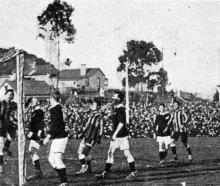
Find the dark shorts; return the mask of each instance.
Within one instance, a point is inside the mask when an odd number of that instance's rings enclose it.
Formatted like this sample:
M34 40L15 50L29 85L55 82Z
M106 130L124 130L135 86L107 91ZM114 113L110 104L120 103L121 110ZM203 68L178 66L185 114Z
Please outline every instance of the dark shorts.
M175 140L175 141L179 141L178 140L180 136L181 140L183 143L187 143L188 141L188 133L186 132L173 132L173 135L172 133L171 138Z

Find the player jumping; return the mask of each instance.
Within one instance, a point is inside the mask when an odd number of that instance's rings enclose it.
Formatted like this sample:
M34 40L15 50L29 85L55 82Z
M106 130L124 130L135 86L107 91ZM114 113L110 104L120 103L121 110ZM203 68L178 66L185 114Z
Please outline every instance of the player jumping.
M95 143L100 144L101 142L101 137L103 133L103 121L102 116L100 112L101 105L101 101L97 98L94 98L94 101L92 105L91 106L92 114L90 118L88 120L85 127L84 128L83 134L83 138L79 146L78 153L79 158L81 165L81 169L75 174L83 174L87 172L91 172L91 157L89 154L89 153L91 149L95 144Z
M129 165L130 170L130 174L125 179L130 181L135 179L137 172L135 168L135 164L134 159L130 151L129 143L128 138L128 131L126 127L126 118L125 109L122 103L124 98L124 94L121 92L116 92L113 97L115 108L113 112L112 118L113 122L113 134L111 138L110 146L108 151L107 158L104 171L100 174L95 175L97 179L101 179L106 178L114 162L114 153L117 148L119 148L123 151Z

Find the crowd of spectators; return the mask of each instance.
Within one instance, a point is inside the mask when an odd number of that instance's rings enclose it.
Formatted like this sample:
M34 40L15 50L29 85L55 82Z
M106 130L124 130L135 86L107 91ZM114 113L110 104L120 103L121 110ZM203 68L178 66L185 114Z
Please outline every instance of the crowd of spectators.
M220 106L216 104L209 102L200 102L187 102L182 104L182 108L187 114L189 119L187 123L190 136L220 136ZM153 135L154 118L158 111L156 105L150 105L146 106L140 103L132 103L130 106L130 115L128 127L129 131L130 137L136 138L145 137L152 137ZM82 132L85 125L91 113L90 108L90 102L87 103L79 102L66 105L63 107L65 115L66 128L69 132L69 135L74 138L78 138ZM108 138L111 134L112 128L111 115L112 109L112 105L109 103L105 103L101 110L104 120L104 137ZM49 105L45 104L42 108L45 114L45 122L47 127L49 120ZM32 110L29 106L26 113L26 124L28 124L30 116ZM171 104L167 104L167 111L171 113L173 112Z

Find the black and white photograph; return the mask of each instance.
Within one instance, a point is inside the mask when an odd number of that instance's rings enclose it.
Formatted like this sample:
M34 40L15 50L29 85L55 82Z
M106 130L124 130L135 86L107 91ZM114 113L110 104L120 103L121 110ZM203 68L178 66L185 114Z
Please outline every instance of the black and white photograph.
M220 186L220 38L220 1L202 0L93 0L0 0L0 186L143 186Z

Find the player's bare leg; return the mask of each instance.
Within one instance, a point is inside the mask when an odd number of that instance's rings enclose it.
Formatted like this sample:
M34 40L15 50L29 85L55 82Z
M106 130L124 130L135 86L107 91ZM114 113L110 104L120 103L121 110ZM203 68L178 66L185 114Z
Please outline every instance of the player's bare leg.
M160 160L159 165L163 167L165 162L165 159L167 155L167 148L166 148L164 143L159 143L159 156Z
M92 147L90 147L86 145L85 146L83 140L80 144L78 151L78 155L81 165L81 169L77 172L75 173L78 174L83 174L87 173L89 166L90 164L90 170L91 168L91 161L90 163L91 158L90 161L87 157L91 148Z
M4 153L3 154L4 142L4 137L0 136L0 173L3 173L4 172L3 167Z
M130 171L131 171L130 173L126 178L126 180L131 181L132 181L136 178L137 174L137 170L135 168L135 164L134 159L129 149L125 150L124 149L124 154L126 158L129 165Z
M12 139L8 133L7 136L7 137L5 141L4 150L3 148L4 154L5 152L7 156L8 155L10 157L14 157L14 153L13 155L12 151L10 151L10 145L12 141Z
M111 168L114 163L114 153L116 149L113 145L111 145L113 142L110 143L110 147L107 154L107 159L105 164L105 168L103 172L99 174L97 174L94 176L98 179L105 179L110 171Z
M34 166L35 170L33 174L29 176L27 180L37 179L41 179L43 177L43 173L42 173L40 164L39 157L37 153L37 149L32 147L30 150L32 162Z
M188 159L191 163L193 161L191 149L189 145L187 144L189 143L183 143L183 144L185 148L188 153Z
M174 141L172 138L171 146L170 144L173 155L173 159L171 161L173 162L178 160L178 158L176 150L176 146Z
M67 177L66 168L62 160L62 153L55 152L51 152L48 158L48 159L51 165L57 173L61 182L62 183L58 186L66 186L67 184Z

